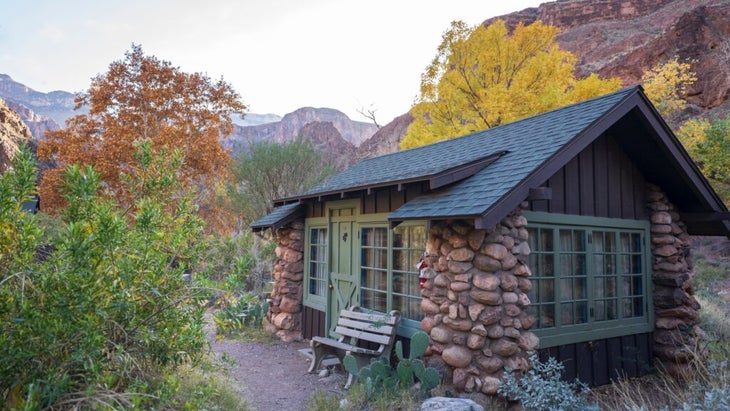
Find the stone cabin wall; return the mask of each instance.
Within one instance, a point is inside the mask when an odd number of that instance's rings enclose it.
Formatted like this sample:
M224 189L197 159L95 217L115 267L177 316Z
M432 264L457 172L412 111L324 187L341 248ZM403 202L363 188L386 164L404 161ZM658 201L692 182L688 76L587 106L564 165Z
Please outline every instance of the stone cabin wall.
M469 223L461 221L436 225L431 228L426 249L429 277L422 292L423 299L421 306L426 315L421 324L424 331L430 334L429 364L445 372L445 383L462 392L492 395L497 393L498 383L506 367L515 370L526 370L528 366L527 352L537 350L539 339L529 330L536 321L524 311L531 304L527 295L532 286L529 277L531 273L527 264L529 252L527 222L520 208L504 219L496 227L484 230L476 229Z
M700 317L700 305L694 297L693 276L693 263L690 253L690 236L675 207L658 186L647 184L647 205L650 212L651 223L653 304L655 316L654 353L661 366L671 373L679 373L698 352L699 336L703 334L698 325Z
M273 273L274 283L265 324L268 331L275 334L282 340L286 342L301 340L302 336L303 281L304 273L304 221L296 221L284 227L277 230L275 235L277 244L275 252L277 259L274 266Z

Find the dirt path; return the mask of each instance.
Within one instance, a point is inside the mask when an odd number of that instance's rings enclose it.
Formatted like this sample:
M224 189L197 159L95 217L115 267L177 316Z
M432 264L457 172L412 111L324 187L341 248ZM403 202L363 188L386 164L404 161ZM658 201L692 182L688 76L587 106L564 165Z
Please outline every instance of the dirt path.
M274 342L270 343L244 342L233 339L226 339L219 341L211 340L211 349L220 355L224 353L235 362L230 371L230 377L239 382L242 395L253 409L259 411L290 410L305 410L312 394L318 390L328 393L344 394L343 386L346 378L341 372L332 373L327 377L321 378L316 374L308 374L309 360L297 350L308 347L308 343L300 342L292 343Z

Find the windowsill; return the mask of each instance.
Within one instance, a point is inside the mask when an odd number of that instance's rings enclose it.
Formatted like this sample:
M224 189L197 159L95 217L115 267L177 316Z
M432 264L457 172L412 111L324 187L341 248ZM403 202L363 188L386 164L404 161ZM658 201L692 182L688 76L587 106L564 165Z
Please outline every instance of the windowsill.
M540 349L569 344L612 338L653 331L653 324L645 318L641 319L630 319L634 323L627 324L627 320L622 323L617 322L608 327L597 328L595 324L585 324L567 327L533 330L533 333L540 338Z

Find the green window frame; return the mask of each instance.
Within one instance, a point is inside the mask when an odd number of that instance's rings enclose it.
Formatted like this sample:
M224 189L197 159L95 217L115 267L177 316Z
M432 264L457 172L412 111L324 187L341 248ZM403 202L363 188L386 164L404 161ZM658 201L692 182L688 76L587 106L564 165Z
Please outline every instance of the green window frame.
M304 297L303 301L304 305L323 311L326 311L328 292L329 270L329 229L326 219L309 219L305 225L305 272Z
M421 330L420 321L425 315L420 308L421 296L419 282L419 273L416 265L424 253L427 239L427 222L404 222L391 230L387 224L362 222L359 226L360 250L360 305L364 308L378 312L386 313L392 310L398 310L402 313L398 334L407 337L412 336L416 331Z
M537 212L525 212L528 223L532 288L528 294L531 301L528 313L536 316L537 321L532 330L541 338L541 348L653 331L653 312L651 290L650 241L650 225L648 221L561 215Z

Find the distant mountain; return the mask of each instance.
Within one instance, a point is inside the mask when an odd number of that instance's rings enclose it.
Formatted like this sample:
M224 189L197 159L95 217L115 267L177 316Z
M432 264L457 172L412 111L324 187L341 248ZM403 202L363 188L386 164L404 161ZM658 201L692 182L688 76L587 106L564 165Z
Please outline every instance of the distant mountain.
M335 109L304 107L282 117L275 114L246 113L243 119L235 115L231 117L234 122L234 133L223 141L223 145L235 152L245 149L251 142L270 141L281 143L294 140L299 137L312 141L328 161L340 168L350 164L356 153L356 147L373 135L379 129L374 124L350 120L347 115ZM17 113L30 130L35 140L42 139L46 131L58 129L64 124L67 118L85 111L74 111L74 94L62 91L56 91L49 93L42 93L15 81L7 74L0 74L0 97L6 100L7 106Z
M282 117L276 114L271 114L273 113L266 114L246 113L243 119L242 119L237 115L232 116L233 123L240 126L253 126L281 121Z
M47 93L39 92L33 89L15 81L8 75L4 74L0 74L0 97L10 103L20 104L31 110L36 114L53 120L58 125L63 125L68 117L83 111L73 112L75 95L65 91L54 91Z
M364 141L370 138L379 129L374 124L350 120L347 115L335 109L305 107L285 115L280 121L252 126L236 126L234 133L224 141L224 145L234 151L245 150L249 144L266 140L281 143L291 141L301 136L314 141L318 140L322 141L326 140L334 152L342 152L346 150L344 145L348 144L354 147L359 146ZM329 134L334 128L342 141L338 141L330 134L323 136L316 135L315 131L325 131ZM331 126L313 126L317 123L327 123ZM307 133L301 133L307 127Z
M409 112L393 119L392 121L379 129L372 137L361 144L357 149L354 155L353 162L394 152L399 150L399 144L408 127L414 121L413 117Z

